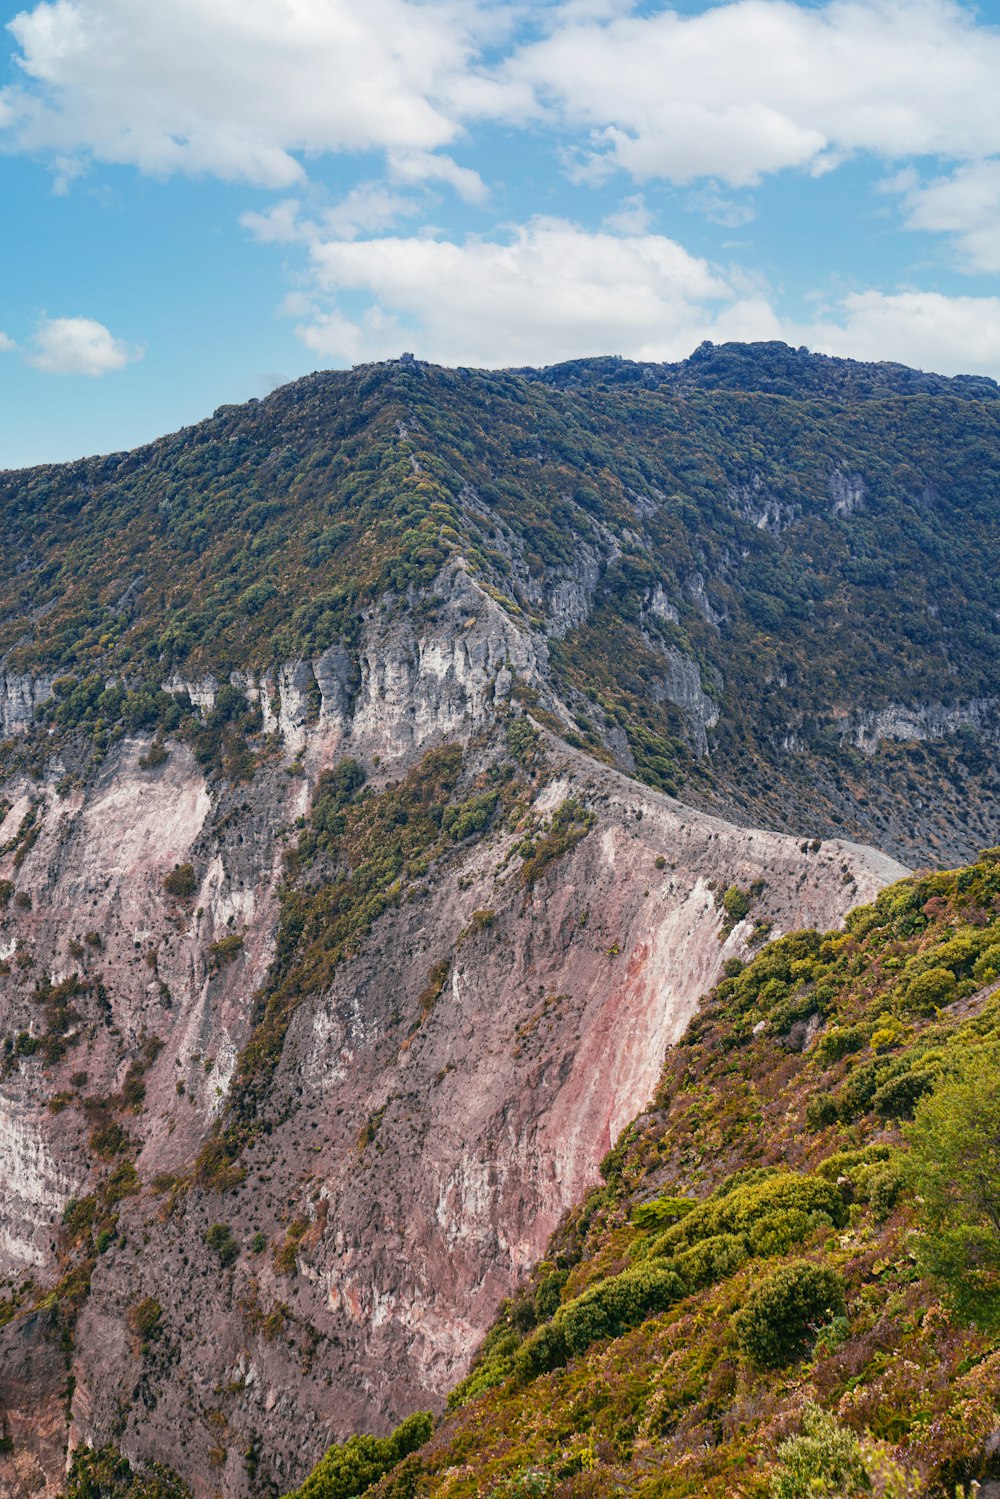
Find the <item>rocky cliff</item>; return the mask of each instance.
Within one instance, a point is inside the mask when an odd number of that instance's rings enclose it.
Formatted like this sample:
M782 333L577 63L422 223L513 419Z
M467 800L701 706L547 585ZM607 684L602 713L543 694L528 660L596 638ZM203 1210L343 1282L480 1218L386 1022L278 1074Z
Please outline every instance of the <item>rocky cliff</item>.
M427 371L418 364L316 378L137 454L2 479L4 558L19 547L35 592L16 579L0 626L3 777L0 787L0 1324L0 1494L58 1493L68 1444L114 1445L134 1461L169 1464L202 1496L285 1492L335 1439L440 1400L621 1129L648 1100L664 1056L728 961L797 926L830 926L932 849L986 842L995 813L996 670L978 604L959 622L948 559L920 627L934 638L883 682L885 591L872 584L867 622L849 618L860 526L892 529L899 515L870 475L849 512L830 474L860 472L847 453L801 447L813 468L772 528L747 518L714 444L732 416L655 390L626 397L563 393L527 378ZM961 468L946 433L921 457L938 484ZM740 409L769 443L795 411ZM993 408L966 395L954 400L992 442ZM894 453L917 441L906 404L892 414ZM783 614L781 565L814 607Z
M330 657L282 671L263 689L278 736L269 758L247 783L210 782L182 743L149 769L149 736L124 739L89 780L67 789L61 762L40 779L9 781L0 876L11 881L4 916L4 1024L9 1040L1 1093L5 1271L11 1290L28 1277L42 1289L85 1270L87 1291L61 1318L31 1313L38 1382L23 1418L8 1394L7 1492L36 1481L56 1492L68 1437L170 1464L202 1494L291 1486L336 1436L389 1426L412 1406L438 1401L466 1364L500 1299L511 1291L654 1084L664 1054L726 962L768 930L831 922L901 871L894 861L861 846L737 828L650 790L543 732L511 824L459 841L407 878L356 952L296 1006L261 1114L264 1126L240 1155L239 1180L222 1192L193 1171L200 1150L220 1124L274 954L283 856L322 772L350 755L367 768L376 797L442 743L464 746L461 787L474 790L506 763L511 683L535 678L539 659L503 610L459 569L437 581L437 619L417 634L410 618L373 618L357 654L359 678L349 696ZM581 808L578 836L529 883L523 878L525 828L544 831L567 803ZM230 1229L239 1253L227 1265L208 1241L213 1224ZM747 915L733 923L720 902L729 887L750 891ZM190 898L173 897L163 884L178 867L193 870ZM135 1327L143 1303L156 1305L155 1337ZM98 1232L72 1242L81 1202ZM13 1351L29 1326L22 1312L4 1330ZM218 955L235 935L236 956L220 965ZM302 680L321 685L314 704Z

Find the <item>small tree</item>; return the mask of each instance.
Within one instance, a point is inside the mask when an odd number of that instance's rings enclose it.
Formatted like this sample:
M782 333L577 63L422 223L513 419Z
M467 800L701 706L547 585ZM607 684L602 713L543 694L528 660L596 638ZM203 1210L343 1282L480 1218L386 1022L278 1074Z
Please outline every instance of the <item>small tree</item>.
M904 1180L916 1196L922 1227L917 1249L922 1270L944 1282L950 1298L959 1314L988 1326L1000 1326L1000 1052L992 1048L973 1053L964 1060L961 1069L918 1103L914 1120L905 1130L911 1148L903 1164Z

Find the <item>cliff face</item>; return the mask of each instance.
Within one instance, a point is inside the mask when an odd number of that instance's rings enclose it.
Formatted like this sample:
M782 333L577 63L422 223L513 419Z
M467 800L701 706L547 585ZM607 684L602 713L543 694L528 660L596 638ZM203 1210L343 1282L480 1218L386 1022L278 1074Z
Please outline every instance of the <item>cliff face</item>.
M65 1441L116 1444L133 1459L156 1459L178 1470L199 1494L281 1490L300 1478L334 1436L386 1428L412 1407L436 1402L465 1367L483 1331L656 1082L663 1055L729 957L746 951L757 923L827 926L903 869L869 848L739 828L658 794L553 737L542 737L518 822L459 840L409 879L329 981L297 1002L255 1131L239 1155L243 1179L223 1192L192 1170L201 1146L225 1121L235 1073L274 954L282 860L322 772L348 755L366 764L375 796L443 742L464 745L463 778L474 789L503 762L513 682L543 685L544 649L459 568L438 579L433 622L379 612L370 618L351 673L335 651L242 688L261 697L279 741L249 782L209 781L183 743L149 767L150 736L121 742L92 777L67 787L64 766L7 783L0 874L14 885L3 914L3 1029L12 1040L0 1089L3 1269L10 1282L64 1283L90 1255L89 1286L56 1314L17 1315L0 1335L12 1371L27 1340L35 1350L38 1428L19 1418L24 1387L3 1394L14 1454L1 1460L2 1492L57 1491ZM582 808L575 836L530 882L522 875L524 826L544 830L566 804ZM107 1238L72 1243L79 1205L96 1200ZM723 932L722 890L755 888L747 916ZM163 888L178 865L193 870L187 899ZM235 1254L212 1247L210 1229L229 1229ZM52 1035L59 1044L29 1052L19 1037ZM140 1305L156 1305L155 1327L144 1326ZM208 708L216 683L193 684Z
M0 1439L0 1494L58 1493L68 1443L114 1444L132 1460L165 1462L202 1495L280 1494L302 1477L330 1441L438 1402L623 1127L649 1100L664 1056L728 961L795 927L831 927L905 868L998 841L996 605L976 560L1000 544L990 453L1000 450L1000 407L991 392L765 354L762 378L742 389L740 350L674 372L589 365L529 376L390 365L308 379L136 453L0 479Z

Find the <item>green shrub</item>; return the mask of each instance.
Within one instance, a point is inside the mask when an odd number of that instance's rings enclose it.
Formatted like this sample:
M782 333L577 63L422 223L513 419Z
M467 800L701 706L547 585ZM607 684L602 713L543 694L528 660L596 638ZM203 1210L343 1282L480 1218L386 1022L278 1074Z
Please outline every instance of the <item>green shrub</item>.
M920 1269L941 1281L960 1315L994 1327L1000 1325L1000 1052L990 1048L962 1056L959 1071L918 1102L914 1122L904 1129L911 1148L901 1161L905 1184L914 1192L923 1229L917 1244Z
M972 976L979 984L986 985L1000 977L1000 945L995 945L987 948L980 956L975 963L972 970Z
M545 1321L551 1318L560 1307L562 1291L569 1277L568 1270L554 1270L545 1277L538 1286L534 1300L535 1313L539 1321Z
M684 1283L675 1271L666 1266L640 1264L590 1287L578 1297L562 1305L551 1322L545 1324L529 1337L514 1356L514 1371L524 1380L567 1362L568 1357L578 1356L599 1340L617 1337L646 1320L663 1312L685 1295Z
M743 920L749 913L752 903L750 893L735 885L731 885L725 891L722 898L722 906L728 921L735 924Z
M865 1044L865 1034L861 1027L855 1025L847 1026L838 1026L834 1025L819 1038L816 1050L817 1057L826 1065L830 1065L846 1056L862 1050Z
M197 888L197 880L193 866L189 863L177 864L165 877L163 883L164 892L177 899L189 899L194 895Z
M873 1109L883 1119L902 1119L911 1117L918 1100L933 1088L934 1075L926 1071L909 1070L891 1078L876 1090L872 1103Z
M812 1499L816 1496L866 1493L871 1488L860 1445L853 1433L815 1405L807 1405L803 1412L802 1435L787 1439L778 1449L779 1468L772 1480L770 1490L771 1499Z
M677 1274L668 1268L645 1264L634 1267L595 1285L564 1306L560 1312L567 1348L572 1355L579 1355L595 1342L610 1337L617 1337L632 1327L666 1310L685 1294L685 1287Z
M811 1095L807 1101L806 1108L806 1123L810 1129L819 1130L836 1122L839 1116L839 1110L836 1098L831 1093L823 1092Z
M843 1197L836 1185L819 1177L791 1172L774 1172L762 1177L753 1176L732 1186L725 1194L711 1198L695 1207L655 1240L655 1254L678 1253L702 1240L722 1234L749 1235L755 1224L776 1214L798 1211L804 1214L825 1213L837 1228L846 1225L848 1214Z
M129 1308L127 1319L130 1329L145 1341L156 1336L160 1328L162 1309L158 1301L153 1296L149 1296Z
M955 975L950 969L940 966L936 966L917 976L908 984L905 995L906 1006L911 1013L919 1015L932 1015L952 998L956 982Z
M808 1261L800 1261L777 1268L752 1289L744 1307L732 1319L738 1347L745 1356L764 1368L782 1367L807 1351L821 1327L845 1311L845 1298L840 1278L835 1272Z
M832 1221L826 1213L806 1213L800 1208L793 1208L765 1215L753 1225L749 1234L750 1249L755 1256L767 1256L785 1254L795 1245L802 1242L819 1226L832 1227Z
M205 1244L217 1254L222 1265L229 1266L239 1257L239 1247L229 1226L220 1222L211 1226L205 1233Z
M742 1235L722 1234L704 1239L689 1249L682 1251L673 1262L674 1267L691 1292L725 1279L736 1272L748 1258L747 1246Z
M330 1448L307 1479L288 1499L354 1499L378 1482L406 1457L426 1442L433 1432L433 1419L429 1413L419 1412L407 1418L386 1438L358 1435Z

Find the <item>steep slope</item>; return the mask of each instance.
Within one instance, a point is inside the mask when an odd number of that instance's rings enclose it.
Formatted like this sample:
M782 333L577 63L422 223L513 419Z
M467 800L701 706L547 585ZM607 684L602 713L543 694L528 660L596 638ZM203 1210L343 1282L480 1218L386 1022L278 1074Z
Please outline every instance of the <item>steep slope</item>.
M923 386L812 365L802 395L691 389L557 390L555 378L440 370L409 361L309 379L134 454L0 477L0 721L7 741L0 750L0 1255L2 1259L0 1493L58 1492L68 1441L174 1467L197 1494L280 1493L300 1480L330 1442L443 1400L493 1317L655 1084L662 1059L730 958L746 956L772 933L832 924L937 846L964 852L995 825L996 615L979 559L996 540L997 410L989 388ZM840 830L879 841L888 854L835 835Z
M993 1490L1000 1471L1000 1238L995 1187L1000 1048L1000 849L971 867L903 881L850 915L846 932L790 934L719 984L669 1057L651 1105L627 1129L601 1169L607 1183L587 1196L553 1239L548 1257L503 1310L435 1437L376 1487L348 1485L336 1492L389 1496L642 1495L645 1499L728 1494L795 1499L819 1492L904 1496ZM332 1494L319 1468L308 1499Z
M652 792L494 707L475 733L477 679L438 670L444 653L501 661L506 615L457 573L455 610L421 646L432 666L392 691L362 686L346 724L325 699L292 764L275 752L248 783L207 786L183 745L148 770L149 739L115 748L90 787L60 796L53 782L18 786L4 832L35 819L7 860L15 892L7 909L11 969L4 981L9 1042L4 1112L21 1145L8 1156L8 1264L18 1285L27 1271L43 1290L61 1275L74 1349L54 1379L51 1410L64 1410L66 1373L73 1375L72 1440L115 1441L130 1455L170 1463L200 1492L246 1493L250 1450L256 1486L288 1486L337 1435L394 1422L409 1406L444 1396L494 1313L654 1083L661 1057L726 959L765 929L833 919L899 872L891 860L858 846L740 830ZM61 1433L54 1415L40 1451L27 1435L36 1407L11 1426L18 1459L54 1480L61 1465ZM295 864L278 885L282 834L319 785ZM320 771L364 760L374 786L332 792ZM731 885L750 892L747 918L733 925L720 900ZM156 1340L144 1340L132 1324L150 1297L158 1309ZM424 748L457 738L469 734L465 751ZM376 659L392 662L393 621Z
M763 344L703 351L649 389L635 378L609 382L605 360L525 374L441 370L410 360L313 377L135 453L0 477L0 663L0 732L10 733L39 713L68 731L84 726L102 746L119 721L131 728L171 718L161 686L193 685L197 701L235 672L263 680L339 647L349 691L368 611L390 596L433 608L433 579L459 556L531 643L542 707L581 745L655 786L751 823L872 839L909 862L969 855L997 829L997 790L989 748L997 743L997 616L985 560L999 544L1000 407L992 381L946 381L889 366L859 366ZM133 690L127 702L104 696L108 681Z

